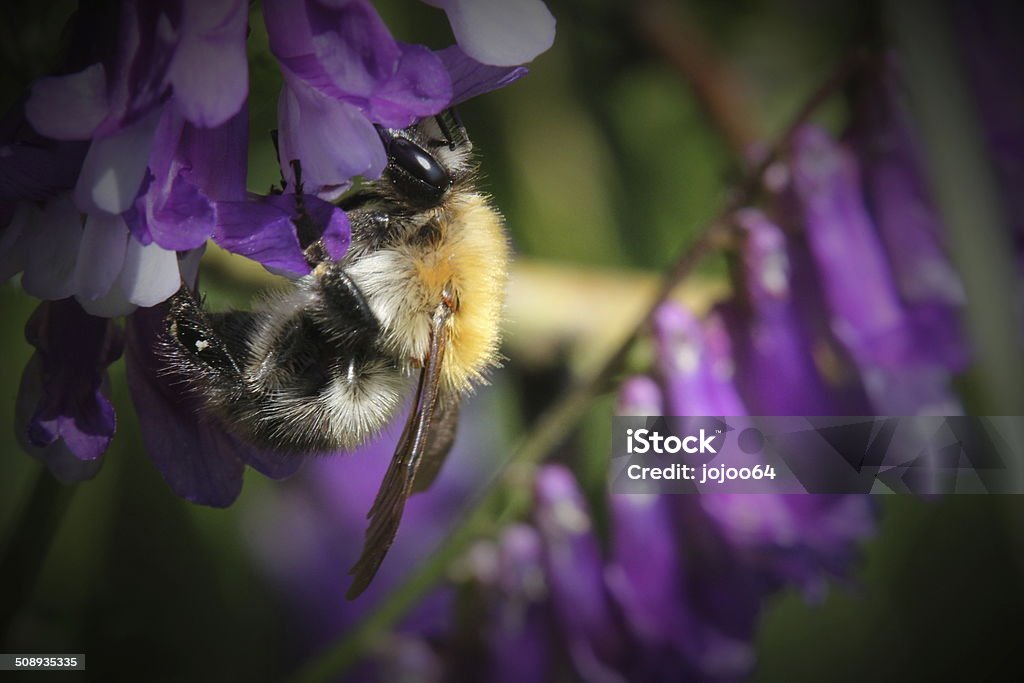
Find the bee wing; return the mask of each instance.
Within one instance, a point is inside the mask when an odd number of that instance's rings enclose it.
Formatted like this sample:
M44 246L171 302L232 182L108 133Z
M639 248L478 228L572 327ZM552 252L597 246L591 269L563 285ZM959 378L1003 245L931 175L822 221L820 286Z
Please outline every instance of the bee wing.
M427 490L433 483L440 471L455 439L459 414L459 396L443 391L438 397L427 443L426 449L423 455L421 464L414 480L413 493L418 493Z
M413 492L421 465L427 460L428 464L425 472L431 480L440 468L440 463L451 444L452 436L446 436L444 445L431 443L432 436L437 431L434 418L439 401L441 372L448 339L447 322L451 315L451 309L447 303L440 303L432 318L430 345L421 371L419 383L412 409L402 435L372 507L368 514L370 521L361 556L349 573L354 577L346 597L353 599L362 593L371 582L394 540L401 521L406 500ZM449 418L443 417L452 411L442 406L439 425L447 424ZM447 399L439 403L446 406Z

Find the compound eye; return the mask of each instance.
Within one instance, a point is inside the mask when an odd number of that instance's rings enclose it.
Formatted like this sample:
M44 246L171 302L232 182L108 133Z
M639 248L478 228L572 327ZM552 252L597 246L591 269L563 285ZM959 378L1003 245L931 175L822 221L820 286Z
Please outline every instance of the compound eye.
M400 137L394 137L390 142L388 152L393 163L404 170L412 176L440 192L447 190L451 184L451 180L449 176L432 155L408 139Z

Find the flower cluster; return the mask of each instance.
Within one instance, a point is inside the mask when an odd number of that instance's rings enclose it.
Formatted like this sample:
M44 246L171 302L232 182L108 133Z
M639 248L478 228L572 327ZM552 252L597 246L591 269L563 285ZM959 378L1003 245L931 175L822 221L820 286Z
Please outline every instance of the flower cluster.
M196 424L195 406L175 382L160 375L153 349L164 313L163 302L183 286L195 286L199 255L209 239L284 276L299 277L310 272L296 235L293 160L301 162L306 182L304 204L334 258L345 254L350 230L345 213L328 201L358 176L377 177L385 165L385 151L374 126L404 127L476 95L507 85L526 73L522 65L551 46L555 22L541 1L432 3L446 10L459 44L439 51L395 41L369 1L266 0L262 17L285 81L279 103L279 140L286 193L261 197L246 192L249 3L244 0L124 0L82 5L70 22L70 48L60 74L38 80L0 124L0 275L6 280L20 273L23 290L43 301L26 332L37 352L26 369L18 402L18 432L25 447L64 481L93 477L116 428L105 369L120 356L123 336L131 391L151 458L175 493L195 502L227 506L237 497L246 463L272 476L287 476L297 465L248 448L209 424ZM127 315L124 335L114 319Z

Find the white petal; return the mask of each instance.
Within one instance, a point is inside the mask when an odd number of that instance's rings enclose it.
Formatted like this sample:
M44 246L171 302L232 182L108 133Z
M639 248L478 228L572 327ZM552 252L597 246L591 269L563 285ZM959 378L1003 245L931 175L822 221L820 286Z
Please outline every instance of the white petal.
M552 46L555 34L555 19L541 0L449 0L442 3L448 16L454 34L459 45L467 55L482 63L497 66L512 66L527 63Z
M75 271L76 293L83 299L97 299L103 297L110 289L122 270L129 234L128 228L121 216L103 213L96 213L87 215Z
M155 242L144 246L135 239L130 239L128 244L124 269L122 273L120 284L129 301L139 306L148 307L155 305L167 299L179 289L181 280L176 252L162 249Z
M111 136L94 139L86 156L75 190L75 202L82 211L88 213L104 212L114 214L122 213L131 207L139 190L148 161L156 127L163 109L159 108L141 120Z
M24 272L21 284L27 293L41 299L54 300L66 298L75 292L74 274L82 233L81 215L74 205L69 194L64 194L50 201L39 214L34 225L28 226Z
M39 133L52 138L64 140L87 140L109 112L106 88L106 78L103 64L96 63L77 73L63 76L39 79L32 86L30 95L25 105L25 113L28 120Z

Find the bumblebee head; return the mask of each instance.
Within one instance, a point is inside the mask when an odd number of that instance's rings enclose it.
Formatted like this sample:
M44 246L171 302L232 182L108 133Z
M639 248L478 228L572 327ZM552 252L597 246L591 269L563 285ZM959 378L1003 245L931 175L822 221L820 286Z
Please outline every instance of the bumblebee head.
M405 202L418 209L437 206L459 178L469 171L472 146L454 112L449 111L405 129L386 129L378 126L378 131L388 155L388 164L382 178L389 182L394 192Z

